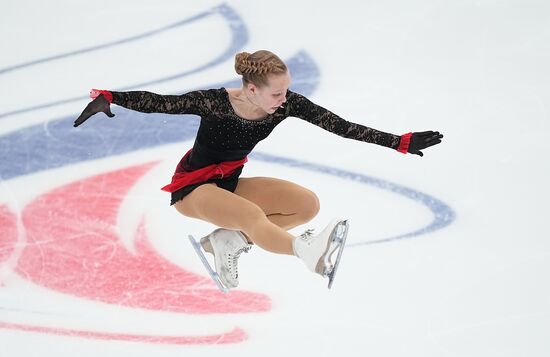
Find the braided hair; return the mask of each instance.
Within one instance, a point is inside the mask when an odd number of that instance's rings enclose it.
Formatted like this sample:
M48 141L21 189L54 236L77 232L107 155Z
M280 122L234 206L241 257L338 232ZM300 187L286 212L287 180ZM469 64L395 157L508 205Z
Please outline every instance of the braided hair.
M283 61L277 56L271 52L266 50L260 50L253 53L243 52L236 54L235 59L235 70L237 74L241 75L244 83L252 83L258 87L262 87L268 85L268 76L272 74L283 74L287 72L287 67Z

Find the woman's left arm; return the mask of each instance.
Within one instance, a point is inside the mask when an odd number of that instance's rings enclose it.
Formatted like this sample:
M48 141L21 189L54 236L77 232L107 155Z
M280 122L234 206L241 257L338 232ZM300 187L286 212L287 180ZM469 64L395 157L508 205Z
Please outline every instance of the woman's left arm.
M438 132L431 131L398 135L384 132L352 122L346 120L326 109L312 102L304 96L296 93L290 92L287 101L287 111L288 115L300 118L331 132L343 137L375 144L395 149L403 153L411 153L423 156L421 150L440 143L443 135Z

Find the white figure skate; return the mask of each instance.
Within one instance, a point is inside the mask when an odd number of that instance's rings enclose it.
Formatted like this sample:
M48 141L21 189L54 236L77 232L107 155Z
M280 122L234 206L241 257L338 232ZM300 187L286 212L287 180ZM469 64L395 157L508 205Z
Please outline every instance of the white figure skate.
M189 239L202 262L210 275L218 287L222 292L227 293L230 289L238 286L238 258L242 252L248 252L252 246L247 240L241 232L224 229L217 229L210 234L200 239L200 245L190 234ZM215 271L206 258L203 250L213 255Z
M308 230L303 234L295 238L293 244L295 255L302 259L308 268L312 271L319 274L324 277L328 277L329 281L328 286L329 290L333 283L345 244L349 225L347 220L334 219L319 235L313 235L313 230ZM336 258L332 260L333 255L337 252Z

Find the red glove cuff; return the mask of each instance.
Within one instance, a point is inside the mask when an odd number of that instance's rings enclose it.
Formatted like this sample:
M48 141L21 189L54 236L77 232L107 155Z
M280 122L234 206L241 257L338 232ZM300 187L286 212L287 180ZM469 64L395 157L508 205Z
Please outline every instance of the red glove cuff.
M112 103L113 97L111 92L106 90L92 89L90 91L90 98L95 99L102 93L105 98L110 103Z
M408 151L412 135L412 131L411 133L408 133L401 136L399 147L396 149L400 152L406 154Z

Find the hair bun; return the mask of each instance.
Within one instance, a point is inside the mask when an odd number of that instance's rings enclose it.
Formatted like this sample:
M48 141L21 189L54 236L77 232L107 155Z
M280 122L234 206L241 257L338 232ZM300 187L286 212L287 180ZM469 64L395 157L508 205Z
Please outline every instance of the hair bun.
M250 53L246 52L240 52L235 55L235 70L239 76L240 75L241 75L248 72L249 66L248 59L250 55Z
M277 56L271 52L266 50L260 50L253 53L241 52L235 55L235 70L238 75L242 75L243 83L252 83L258 86L264 86L268 84L268 76L272 74L282 74L289 71L283 61Z

